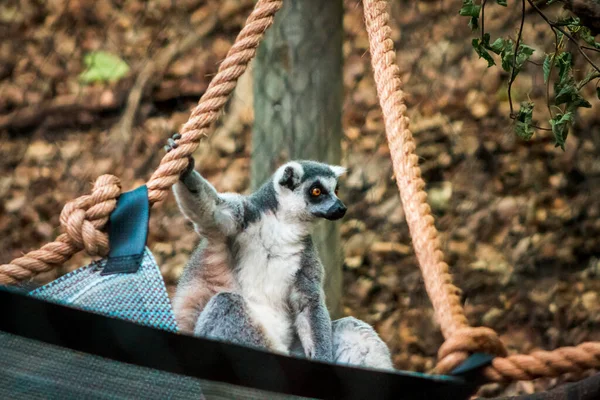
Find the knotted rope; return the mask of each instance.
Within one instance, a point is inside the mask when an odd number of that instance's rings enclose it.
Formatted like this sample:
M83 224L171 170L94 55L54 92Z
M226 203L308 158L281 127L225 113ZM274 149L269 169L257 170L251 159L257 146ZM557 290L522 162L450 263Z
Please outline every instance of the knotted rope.
M112 175L102 175L96 181L91 194L82 196L66 204L63 209L60 217L61 225L66 232L58 236L55 241L44 245L41 249L32 251L21 257L14 259L11 263L0 266L0 285L12 285L24 280L29 279L40 273L49 271L61 265L84 247L90 255L105 255L108 249L108 236L100 230L105 226L111 213L115 209L117 200L121 192L120 181Z
M388 0L363 0L366 26L369 37L371 58L380 104L382 108L393 168L418 262L421 269L427 292L432 302L436 317L446 341L439 350L436 372L447 373L459 365L473 352L483 352L497 356L490 367L483 372L490 381L519 380L529 380L539 377L554 377L567 373L579 373L585 370L600 367L600 343L585 343L576 347L567 347L551 351L540 351L527 355L514 355L506 357L506 350L495 331L484 327L470 327L460 301L460 290L453 284L448 265L444 262L438 235L424 189L425 184L421 177L415 143L410 131L400 74L389 25Z
M207 136L209 126L215 122L236 85L238 79L244 72L256 53L257 48L266 30L272 25L274 14L282 7L282 0L258 0L253 10L206 91L193 111L188 121L180 130L181 138L178 146L163 157L159 166L147 183L149 199L151 204L164 200L171 186L176 183L181 172L187 167L189 157L197 148L202 137ZM68 260L76 253L84 248L92 255L105 255L108 248L108 239L103 230L110 214L116 208L116 200L121 192L117 177L105 174L97 180L91 195L79 197L65 206L61 214L61 225L66 232L57 237L55 241L14 260L8 264L0 265L0 285L12 285L59 266Z

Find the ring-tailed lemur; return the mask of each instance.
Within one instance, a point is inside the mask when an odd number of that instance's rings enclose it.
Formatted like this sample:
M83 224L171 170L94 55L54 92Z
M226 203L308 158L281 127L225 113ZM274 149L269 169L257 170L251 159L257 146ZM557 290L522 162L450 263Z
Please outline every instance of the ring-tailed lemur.
M318 218L337 220L345 215L346 207L337 196L338 177L345 172L344 168L311 161L294 161L281 166L261 188L250 196L219 192L194 169L193 157L188 166L174 187L175 196L182 212L192 223L203 239L188 262L177 288L173 304L179 327L184 332L268 349L286 354L293 353L324 361L337 361L372 367L392 368L389 350L370 326L359 320L347 318L332 323L326 307L322 285L324 273L310 234L311 223ZM167 151L176 147L177 135L168 141Z

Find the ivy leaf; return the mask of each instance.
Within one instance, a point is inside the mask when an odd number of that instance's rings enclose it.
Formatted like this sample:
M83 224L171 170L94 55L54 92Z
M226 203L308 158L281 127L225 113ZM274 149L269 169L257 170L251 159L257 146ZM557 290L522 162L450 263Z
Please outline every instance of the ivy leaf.
M473 0L463 0L463 5L459 12L460 16L466 16L471 17L469 22L469 26L472 30L476 30L478 27L478 19L481 8L481 6L473 4Z
M524 64L530 57L534 52L534 49L524 44L520 44L516 62L516 70L520 70Z
M126 75L129 71L129 67L120 57L104 51L97 51L86 54L84 58L84 62L87 68L79 76L79 80L84 83L105 82L112 82L117 81Z
M471 30L474 31L478 29L478 18L476 17L471 17L471 18L468 25Z
M565 144L568 134L569 128L573 122L573 115L570 111L563 114L558 114L553 118L550 121L555 140L555 147L560 147L564 152L565 148Z
M596 74L596 70L594 69L590 69L588 73L586 75L581 81L577 83L577 88L581 89L594 79L598 77Z
M558 82L562 84L568 80L571 75L572 57L570 52L563 52L556 57L556 63L559 69L559 78Z
M473 4L473 0L463 0L463 5L459 12L460 15L463 16L478 17L481 9L481 6Z
M543 63L544 82L547 83L551 72L552 63L553 57L554 59L554 54L552 55L546 55L545 59Z
M568 110L573 110L579 107L591 108L591 104L581 96L578 90L572 77L564 83L555 85L555 89L557 93L555 100L556 105L566 104Z
M505 40L501 38L498 38L487 48L496 54L500 55L500 54L505 47Z
M515 62L514 51L514 46L512 40L509 39L504 42L504 47L501 52L502 64L502 68L507 72L511 71ZM514 72L515 76L516 76L526 62L534 52L534 49L524 44L520 44L519 47L516 59L516 63Z
M531 102L523 102L516 117L515 132L519 138L526 140L530 140L534 133L533 124L533 112L534 104Z
M513 47L513 41L510 39L504 41L504 47L501 52L502 67L505 71L510 72L512 68L514 55Z
M502 6L507 7L507 0L496 0L497 4L498 4Z
M479 56L479 58L484 58L488 63L488 68L494 65L495 65L495 63L493 59L484 46L485 46L485 39L484 42L483 42L476 38L472 40L472 45L475 50ZM486 34L488 38L489 41L489 34Z
M600 43L596 42L594 37L591 33L590 29L586 27L582 26L579 32L579 35L582 40L591 46L597 49L600 49Z
M569 16L558 20L556 24L560 26L565 26L573 33L574 33L578 32L581 27L580 21L579 17Z

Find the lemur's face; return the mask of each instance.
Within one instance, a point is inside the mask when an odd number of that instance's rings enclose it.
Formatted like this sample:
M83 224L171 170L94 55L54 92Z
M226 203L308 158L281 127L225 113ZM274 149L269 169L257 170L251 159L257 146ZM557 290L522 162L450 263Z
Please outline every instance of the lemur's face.
M277 171L275 178L275 183L279 197L279 208L303 220L309 221L318 218L324 218L330 220L338 220L345 215L347 208L338 197L338 178L345 172L345 168L311 161L289 162Z

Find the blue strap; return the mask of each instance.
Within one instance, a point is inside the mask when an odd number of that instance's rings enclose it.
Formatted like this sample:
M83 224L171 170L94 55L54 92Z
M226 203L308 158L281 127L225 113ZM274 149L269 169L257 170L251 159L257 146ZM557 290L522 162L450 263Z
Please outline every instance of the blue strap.
M132 191L124 193L119 197L116 208L110 216L108 232L110 247L107 263L103 270L102 275L122 273L133 273L137 272L140 266L148 236L149 206L147 187L144 185Z
M495 357L488 354L482 353L474 353L461 364L452 371L450 375L459 376L463 376L472 372L481 370L483 368L491 364L491 363L494 358Z
M492 363L492 362L495 357L491 355L483 353L475 353L470 356L460 365L453 370L450 375L456 377L460 377L466 381L478 386L485 384L486 380L482 373L483 369Z

